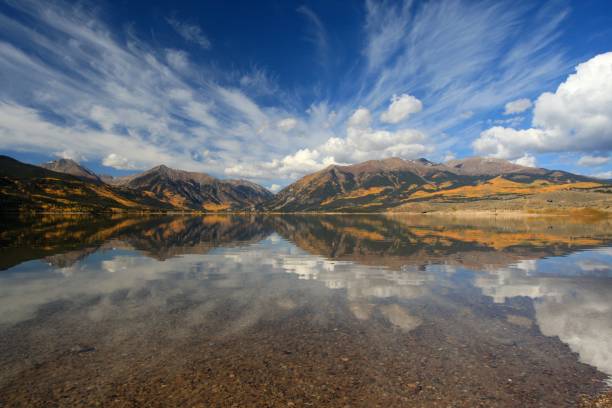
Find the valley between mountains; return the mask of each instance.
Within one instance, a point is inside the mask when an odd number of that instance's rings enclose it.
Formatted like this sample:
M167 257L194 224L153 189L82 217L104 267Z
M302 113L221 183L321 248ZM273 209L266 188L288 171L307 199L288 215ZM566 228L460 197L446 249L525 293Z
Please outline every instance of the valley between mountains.
M612 182L556 170L521 166L504 160L477 157L434 164L426 159L408 160L397 158L370 161L346 166L333 165L299 179L276 194L253 182L237 179L219 179L207 174L173 169L160 165L144 172L122 177L99 175L71 160L61 159L37 166L20 162L7 156L0 156L0 207L3 212L226 212L243 211L256 212L448 212L473 211L496 212L503 211L606 216L612 212Z

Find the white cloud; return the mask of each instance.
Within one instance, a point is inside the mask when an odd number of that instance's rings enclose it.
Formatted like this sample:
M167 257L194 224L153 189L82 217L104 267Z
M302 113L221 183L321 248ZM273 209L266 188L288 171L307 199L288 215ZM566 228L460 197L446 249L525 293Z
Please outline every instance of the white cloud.
M387 111L383 112L380 117L382 122L396 124L408 118L410 114L416 113L422 110L422 102L413 96L407 94L403 94L399 96L394 95L388 108Z
M179 167L194 169L194 163L190 157L178 154L169 154L165 149L148 143L142 140L107 131L99 131L88 129L79 129L65 128L51 123L42 118L37 111L19 106L0 102L0 146L7 149L22 150L41 153L45 153L50 146L50 141L53 147L68 152L75 157L82 157L85 151L89 157L97 157L106 158L119 147L135 168L142 168L151 167L162 162Z
M200 27L196 25L183 22L177 20L173 18L168 18L167 21L181 37L190 42L192 42L198 45L204 49L211 49L211 43L209 39L204 35Z
M277 126L281 131L286 132L290 131L296 127L298 123L296 118L290 117L281 120L277 122Z
M524 98L520 99L506 103L505 108L504 115L510 115L523 112L530 108L531 108L532 104L531 100Z
M170 89L168 93L168 96L172 99L183 102L188 102L192 100L193 96L192 92L188 89L174 88L175 89Z
M269 190L274 193L276 193L282 189L282 188L283 187L278 184L273 184L269 186L268 189Z
M391 6L382 2L368 0L366 3L366 28L368 42L364 53L367 58L370 70L372 70L384 64L389 57L397 51L405 37L407 29L411 21L410 10L411 2L406 2L401 6Z
M528 152L585 151L604 151L612 149L612 51L595 57L577 66L576 72L568 77L557 89L555 93L544 93L537 99L534 109L533 127L525 130L517 130L512 128L494 127L484 131L472 145L477 152L501 158L517 158Z
M372 122L372 118L370 110L362 107L360 107L353 113L349 119L348 124L349 127L360 128L365 128L370 126Z
M261 67L227 69L211 56L210 61L189 59L187 53L143 41L134 33L107 26L95 11L73 7L66 1L25 0L6 4L14 13L0 14L0 72L11 81L2 90L2 100L17 110L20 121L0 122L0 149L20 149L44 154L71 149L91 160L101 161L111 154L119 154L139 169L163 163L190 170L259 177L266 185L313 168L321 168L332 161L343 163L400 155L407 158L447 151L463 136L452 128L472 116L481 117L509 101L549 88L551 81L568 68L564 51L556 44L566 11L564 6L513 7L510 3L475 3L464 0L444 0L413 7L409 2L366 2L364 63L355 64L354 74L340 78L331 86L322 74L316 83L301 83L285 93L274 80L274 72ZM374 123L387 106L392 94L408 89L419 96L428 109L410 117L412 129L377 129ZM315 44L321 61L336 63L330 57L334 44L321 19L308 7L299 7L307 22L307 40ZM167 21L183 38L208 50L211 44L200 27L172 18ZM296 174L295 152L306 149L319 155ZM288 133L276 125L287 118L295 118L298 124ZM403 114L390 109L384 116L393 120ZM255 97L274 95L263 104ZM513 158L522 157L528 150L515 152ZM3 114L10 114L11 108L2 105ZM353 110L360 105L364 109L357 115Z
M199 64L195 70L184 51L164 48L155 49L129 32L124 36L111 30L92 10L70 7L61 1L48 3L29 1L11 3L10 7L27 16L32 23L27 25L0 13L0 72L11 78L11 86L3 88L0 116L8 119L0 121L0 149L28 151L43 154L71 150L90 161L107 162L120 167L126 164L108 157L112 154L123 156L130 167L142 169L165 163L173 167L219 174L230 163L238 163L247 156L250 163L267 163L274 157L283 157L301 145L293 139L307 132L314 143L328 138L331 132L325 130L320 118L313 115L295 119L301 127L297 135L288 135L272 124L295 115L278 106L263 107L236 87L241 78L218 72L214 65ZM324 104L316 103L317 111L327 119L329 108ZM37 49L36 57L23 50ZM200 153L203 149L212 153L204 158ZM269 181L276 177L268 173ZM78 76L73 75L78 66Z
M569 76L565 82L560 85L555 93L544 93L537 100L534 111L534 125L545 130L574 147L578 148L584 143L583 148L587 149L599 146L603 148L612 148L612 51L595 57L577 66L576 73Z
M600 166L605 164L609 162L610 158L606 156L599 156L583 155L578 161L578 165L583 166L587 166L591 167Z
M557 41L569 10L564 4L550 2L528 7L515 7L512 2L472 2L465 0L428 1L417 6L412 2L367 2L365 31L366 35L366 46L363 52L368 62L368 69L360 79L350 78L351 84L361 83L355 102L368 107L381 106L397 89L409 89L419 94L428 109L419 116L415 126L427 129L429 134L439 134L466 120L462 113L470 110L476 115L496 109L505 103L549 86L567 66L567 58Z
M488 123L500 126L511 127L518 127L522 124L525 119L525 117L521 115L517 115L508 118L502 119L489 120Z
M456 155L452 152L447 152L444 157L443 160L445 162L447 162L456 159Z
M612 170L610 171L602 172L594 174L592 176L597 178L604 179L612 179Z
M305 148L299 150L293 154L287 155L280 159L275 159L269 162L261 163L239 163L225 168L225 174L231 176L236 176L249 175L252 177L269 177L271 173L278 178L285 178L294 179L336 163L333 157L323 155L318 150Z
M535 150L545 151L552 141L550 136L540 129L514 130L516 129L496 126L482 132L479 137L473 144L474 150L479 153L494 157L508 159L521 157L526 151Z
M133 169L136 167L131 163L130 163L128 159L115 153L111 153L103 159L102 163L104 166L111 167L117 169Z
M240 86L253 92L260 95L274 95L278 97L281 91L274 77L265 69L258 67L253 67L250 72L242 74L239 80Z
M349 118L345 137L331 136L323 143L315 148L305 148L276 160L262 164L242 163L227 167L224 173L234 176L244 175L259 176L271 173L281 177L297 178L305 174L323 169L331 164L343 164L354 163L372 159L379 159L391 157L416 158L429 154L433 151L433 147L425 143L425 134L415 129L400 129L392 131L371 128L372 119L370 111L365 108L357 108Z
M276 164L276 167L281 174L290 174L288 175L302 174L316 171L322 168L335 163L333 157L323 157L319 151L305 148L307 149L299 149L296 153L286 156L278 162L272 162Z
M171 49L166 49L166 59L169 65L175 69L179 71L185 70L188 66L189 62L188 61L188 56L186 52L181 50Z
M537 163L535 157L529 154L526 154L521 157L513 161L514 163L522 166L531 167L537 167Z
M414 129L400 129L393 131L374 129L370 127L372 120L369 110L365 108L358 108L351 116L348 122L345 138L331 137L318 149L328 156L333 157L335 161L342 163L353 163L368 160L399 156L406 158L415 158L432 152L432 147L424 144L425 136L421 131Z
M86 157L71 149L65 149L65 150L57 152L54 153L54 155L63 159L68 159L73 160L77 162L86 161Z

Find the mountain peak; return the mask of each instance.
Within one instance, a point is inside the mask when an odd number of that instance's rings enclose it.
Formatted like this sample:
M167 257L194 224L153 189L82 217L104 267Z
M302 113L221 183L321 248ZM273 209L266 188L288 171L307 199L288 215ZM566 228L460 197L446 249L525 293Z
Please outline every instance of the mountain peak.
M89 180L99 182L101 181L100 177L92 171L81 165L77 162L71 159L65 158L61 158L42 164L41 167L50 170L61 173L72 175L80 178Z
M485 157L471 157L463 159L456 159L447 162L444 164L459 174L470 175L503 175L515 173L527 173L535 175L545 174L547 170L539 168L535 168L523 166L504 159Z
M166 174L170 172L177 171L163 164L151 168L143 173L141 174L158 173L162 173Z
M274 195L260 185L244 180L221 180L204 173L174 169L164 165L159 165L144 172L117 178L109 179L109 183L116 186L121 186L144 192L160 200L168 203L178 208L211 211L221 211L229 209L248 208L267 200Z
M427 159L422 157L415 160L415 161L419 163L424 165L431 166L435 165L436 164Z
M80 164L76 161L72 159L68 158L61 158L47 162L50 164L52 163L65 164L69 164L78 165Z

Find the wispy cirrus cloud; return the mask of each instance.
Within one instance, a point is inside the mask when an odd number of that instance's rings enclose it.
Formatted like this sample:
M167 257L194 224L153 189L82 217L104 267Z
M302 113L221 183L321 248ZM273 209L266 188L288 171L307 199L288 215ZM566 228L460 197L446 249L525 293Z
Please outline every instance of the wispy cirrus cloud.
M263 108L237 86L220 86L218 76L202 79L207 67L199 66L197 72L191 68L190 56L186 51L168 48L156 49L127 32L114 33L95 13L59 2L46 4L27 0L10 4L17 15L35 22L36 30L18 18L0 14L2 38L0 42L0 69L3 76L10 79L0 92L0 148L46 153L52 151L72 151L77 157L84 157L120 169L142 169L164 163L175 167L222 174L225 167L248 156L253 160L266 160L290 144L288 134L273 124L294 114L281 108Z
M308 22L308 33L306 37L307 40L316 46L319 57L319 63L324 66L328 62L329 56L329 50L330 48L327 30L319 17L312 9L305 5L303 5L297 8L297 12L303 15Z
M570 9L565 1L533 2L447 0L422 2L364 2L362 27L356 27L355 38L363 39L348 72L337 72L327 81L320 78L315 85L325 90L298 95L300 87L288 88L273 68L251 61L240 67L219 67L213 56L222 45L212 44L200 26L171 17L167 21L187 43L151 44L132 32L110 27L101 16L87 8L73 7L72 3L26 0L6 3L13 12L0 15L0 71L4 80L0 92L0 148L41 153L63 152L120 169L142 169L162 163L184 169L251 178L278 185L333 163L347 163L396 155L408 158L427 156L436 159L473 153L468 147L492 129L512 129L513 146L496 136L473 146L476 152L535 164L537 153L549 150L532 147L540 125L527 129L518 128L529 120L529 107L516 117L499 117L505 105L555 89L576 64L559 40ZM304 26L299 29L315 47L318 62L328 73L336 55L330 29L312 7L298 7ZM584 151L604 156L609 146L602 142L588 145ZM209 62L189 54L190 43L208 51ZM330 80L343 92L333 95Z
M197 25L184 22L178 20L174 18L169 18L165 21L184 39L190 42L194 43L198 45L204 49L210 49L212 45L210 41L207 36L203 33L202 29Z
M405 134L410 133L423 135L420 143L410 148L402 148L407 144L397 139L391 149L371 153L369 158L381 158L392 152L407 158L428 154L441 159L457 141L471 141L482 128L473 116L488 113L511 101L552 85L562 72L567 72L572 65L563 48L556 43L569 10L565 1L541 4L490 1L472 2L460 0L416 3L410 1L394 2L365 2L366 17L363 28L365 36L362 54L365 60L361 71L346 79L356 85L354 94L336 107L338 123L348 123L358 108L367 110L374 119L370 125L371 133ZM320 153L320 167L331 156L322 154L327 146L337 146L332 157L338 162L341 149L356 149L344 127L335 127L335 134L327 140L317 140L307 147ZM406 120L402 113L404 107L391 98L399 94L415 95L419 105L406 102L407 112L420 112ZM527 156L523 163L534 163L533 156ZM453 138L447 134L453 129L457 136ZM353 153L351 161L363 157ZM351 155L343 154L345 160Z

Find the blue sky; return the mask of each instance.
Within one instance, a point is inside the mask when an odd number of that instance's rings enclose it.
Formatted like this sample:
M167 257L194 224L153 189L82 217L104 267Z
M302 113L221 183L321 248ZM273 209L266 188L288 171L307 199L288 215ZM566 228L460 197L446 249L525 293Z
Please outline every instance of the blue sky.
M34 164L60 157L73 158L99 173L126 174L163 164L182 169L207 172L220 177L247 178L276 189L305 174L335 163L351 163L394 156L409 159L423 157L438 161L477 155L504 158L526 164L612 178L612 4L608 1L482 1L464 0L368 2L322 1L148 2L126 1L66 2L60 1L0 0L0 152Z

